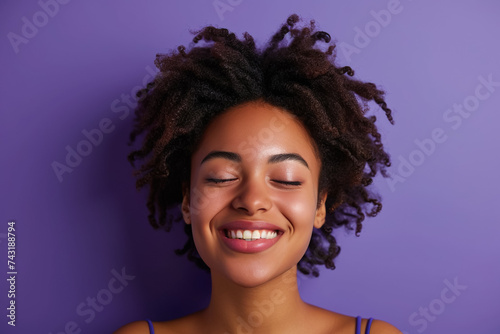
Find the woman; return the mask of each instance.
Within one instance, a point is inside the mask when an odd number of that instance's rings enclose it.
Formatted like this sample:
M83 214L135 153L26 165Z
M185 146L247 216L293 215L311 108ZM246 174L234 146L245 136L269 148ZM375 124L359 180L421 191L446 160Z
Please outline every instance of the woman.
M394 326L379 320L355 318L316 307L302 301L297 288L297 273L319 276L318 265L334 269L334 258L341 252L331 231L340 226L360 232L365 215L374 216L381 210L381 202L366 189L379 171L384 175L390 160L381 143L374 116L366 117L367 101L373 100L383 109L392 124L392 117L380 90L373 84L352 80L353 72L349 67L337 67L329 34L315 30L313 21L309 26L297 28L298 16L293 14L261 51L248 33L241 40L224 29L206 27L195 36L194 43L205 41L205 45L192 47L188 52L181 45L177 53L157 56L155 63L161 72L147 88L137 94L140 100L136 113L136 127L131 136L132 142L140 133L145 135L142 147L128 156L131 161L146 160L138 171L137 187L149 186L149 221L156 228L163 226L169 229L175 218L166 214L179 204L189 240L178 254L185 254L200 267L210 271L212 282L211 300L207 308L185 317L165 322L137 321L122 327L117 333L400 333ZM315 46L319 40L329 45L324 51Z

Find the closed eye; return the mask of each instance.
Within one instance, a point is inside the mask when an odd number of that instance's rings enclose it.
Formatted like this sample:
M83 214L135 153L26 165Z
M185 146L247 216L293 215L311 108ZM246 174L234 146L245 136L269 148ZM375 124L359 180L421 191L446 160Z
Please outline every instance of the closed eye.
M273 181L281 184L293 186L300 186L302 183L299 181L285 181L275 180L271 180Z
M225 179L207 178L206 181L212 183L219 184L232 181L237 180L237 178ZM300 186L302 183L299 181L287 181L275 180L271 180L274 182L285 185L290 186Z
M236 178L226 179L207 178L206 181L212 183L218 184L231 181L237 180Z

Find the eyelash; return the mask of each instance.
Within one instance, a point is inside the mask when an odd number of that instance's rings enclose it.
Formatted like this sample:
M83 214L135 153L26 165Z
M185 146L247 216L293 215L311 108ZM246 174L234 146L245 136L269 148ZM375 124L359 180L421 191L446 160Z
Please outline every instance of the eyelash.
M236 180L235 178L231 179L219 179L211 178L207 178L206 181L208 182L217 184L231 181Z
M300 186L302 183L299 181L289 181L271 180L273 181L284 185L293 186ZM230 179L221 179L209 178L205 181L217 184L223 183L236 180L236 178Z
M298 181L285 181L271 180L273 181L281 184L293 186L300 186L302 183Z

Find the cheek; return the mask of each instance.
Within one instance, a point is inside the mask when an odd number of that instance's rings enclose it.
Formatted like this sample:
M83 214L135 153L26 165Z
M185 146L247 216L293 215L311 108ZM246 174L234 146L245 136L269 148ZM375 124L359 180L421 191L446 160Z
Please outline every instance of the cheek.
M222 199L220 195L220 191L217 191L217 189L209 187L205 187L197 183L192 183L190 191L190 208L191 216L193 217L210 215L210 214Z
M313 229L314 220L316 212L316 207L315 196L313 196L312 192L307 194L299 193L294 194L290 193L280 196L279 201L275 203L281 213L290 223L287 242L287 246L284 250L282 255L283 259L289 259L285 262L289 264L297 264L306 252L309 246Z
M193 237L196 248L201 257L209 267L212 267L212 261L211 260L215 255L211 253L216 249L215 240L216 240L215 235L216 232L211 223L213 219L227 204L227 197L220 190L210 187L204 187L200 184L194 183L190 190L190 214Z
M275 198L274 201L281 213L293 224L295 229L302 227L308 228L312 228L313 223L316 211L316 203L314 194L310 191L305 191L301 192L291 192L278 194Z

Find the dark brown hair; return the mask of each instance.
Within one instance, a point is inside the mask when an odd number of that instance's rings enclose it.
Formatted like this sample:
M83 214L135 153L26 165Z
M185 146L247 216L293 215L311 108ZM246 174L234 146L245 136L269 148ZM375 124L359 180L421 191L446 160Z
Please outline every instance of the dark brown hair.
M155 65L161 70L149 85L137 93L139 100L136 110L135 127L129 138L133 143L138 135L144 135L142 147L129 154L129 162L143 160L143 164L136 170L137 188L149 187L147 206L150 212L148 219L154 228L164 227L168 232L174 221L183 221L179 208L183 187L190 179L190 162L191 156L209 122L229 108L250 101L260 100L283 109L296 116L308 130L319 150L321 162L318 196L327 192L327 217L324 225L313 233L308 250L298 264L298 269L305 274L319 275L317 265L324 265L330 269L335 269L334 260L341 250L332 234L333 229L344 226L359 235L365 215L375 217L382 207L379 198L368 189L378 171L386 177L386 167L390 166L389 154L384 150L375 122L376 116L366 116L369 101L374 101L384 112L389 121L393 123L391 112L384 100L384 92L372 83L353 79L354 72L349 66L339 67L335 64L335 47L328 33L316 30L314 22L302 27L297 27L300 18L293 14L263 48L257 48L252 37L246 32L241 40L228 30L208 26L197 32L189 49L179 45L176 52L156 55ZM201 267L207 268L196 251L190 225L185 224L188 240L183 249L177 250L177 254L185 254Z

